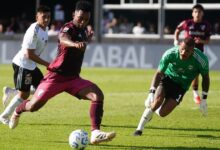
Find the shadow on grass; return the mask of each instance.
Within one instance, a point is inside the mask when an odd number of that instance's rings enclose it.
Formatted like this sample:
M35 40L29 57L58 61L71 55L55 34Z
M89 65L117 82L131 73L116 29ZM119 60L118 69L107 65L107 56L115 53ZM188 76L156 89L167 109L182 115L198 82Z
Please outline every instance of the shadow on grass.
M149 149L162 150L220 150L219 148L202 147L184 147L180 146L176 147L161 147L157 146L159 147L151 146L133 146L117 145L108 145L103 144L99 146L101 147L99 148L106 149L104 150L108 149L112 149L117 150L117 149L119 150L119 149L123 150L121 149L126 150L145 150ZM89 145L92 146L94 145Z
M115 145L105 144L95 145L89 144L90 149L97 149L97 148L105 150L111 149L114 150L145 150L149 149L162 150L220 150L220 148L201 147L186 147L182 146L174 147L161 147L157 146L159 147L153 146L135 146L119 145ZM40 141L43 142L52 143L67 144L67 141Z
M148 126L145 128L146 130L149 129L164 130L179 131L202 131L206 132L210 131L215 132L220 132L220 129L214 129L208 128L210 129L204 128L206 129L202 128L172 128L166 127L168 128L162 127ZM33 124L29 124L27 125L34 126L72 126L70 127L75 126L89 127L92 125L88 124L71 124L59 123L61 124L53 123L38 123L40 124L35 123ZM100 126L104 127L117 128L121 128L126 129L124 128L130 129L134 129L135 131L136 127L137 126L128 126L112 125L107 125L103 124ZM202 137L203 137L203 135L199 136Z

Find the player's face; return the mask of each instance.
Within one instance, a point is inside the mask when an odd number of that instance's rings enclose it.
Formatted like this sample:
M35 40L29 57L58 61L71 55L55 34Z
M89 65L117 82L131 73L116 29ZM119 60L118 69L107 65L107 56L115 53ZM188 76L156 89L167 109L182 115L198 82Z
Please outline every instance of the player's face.
M74 19L75 24L76 22L80 28L82 28L86 27L86 26L89 22L89 21L91 14L90 12L85 12L81 10L77 10L79 11L75 11L73 21Z
M190 47L188 46L183 42L181 42L180 45L179 50L180 54L180 58L181 60L185 60L189 58L191 55L192 57L192 55L194 51L194 47Z
M51 13L49 12L38 12L36 16L36 19L39 25L44 29L49 25L51 17Z
M201 22L204 14L202 10L200 9L195 9L197 8L193 9L192 14L192 15L194 22Z

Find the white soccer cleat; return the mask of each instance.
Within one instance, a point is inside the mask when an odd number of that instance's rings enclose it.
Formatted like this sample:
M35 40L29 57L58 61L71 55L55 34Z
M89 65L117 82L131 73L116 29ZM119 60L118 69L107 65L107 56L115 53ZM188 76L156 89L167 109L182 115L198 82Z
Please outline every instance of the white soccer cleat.
M95 131L92 131L90 143L91 141L91 144L98 144L102 142L104 142L111 141L116 135L116 133L114 132L105 132L98 130L94 130Z
M17 94L16 90L9 87L5 87L7 86L3 87L3 99L2 97L3 106L6 107L6 106L9 102L11 97L16 95Z
M18 124L19 123L19 119L20 115L18 114L14 111L14 112L10 119L9 126L10 129L14 129Z
M3 124L8 125L9 123L9 118L7 118L0 116L0 122Z

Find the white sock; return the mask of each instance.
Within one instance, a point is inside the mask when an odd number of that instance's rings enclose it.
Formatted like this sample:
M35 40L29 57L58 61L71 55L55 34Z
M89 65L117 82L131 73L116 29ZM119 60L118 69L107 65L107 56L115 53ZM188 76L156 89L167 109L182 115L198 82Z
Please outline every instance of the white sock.
M23 99L21 99L17 94L11 101L8 105L4 111L1 115L2 117L7 118L12 114L17 106L22 103Z
M143 113L137 128L136 130L141 130L141 132L144 128L145 124L151 120L153 114L153 110L152 112L151 108L146 108L144 112Z
M199 96L198 90L193 90L193 96L195 97Z

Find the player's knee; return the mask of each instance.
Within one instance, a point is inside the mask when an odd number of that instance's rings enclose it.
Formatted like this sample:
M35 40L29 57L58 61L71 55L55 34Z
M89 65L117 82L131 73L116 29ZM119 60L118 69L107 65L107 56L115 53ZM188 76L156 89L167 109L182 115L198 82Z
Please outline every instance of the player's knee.
M160 117L166 117L168 115L166 114L160 113Z
M156 111L156 114L161 117L164 117L168 115L168 114L159 110L160 111Z
M94 95L92 100L95 101L104 101L104 94L102 92L98 92L95 94Z

